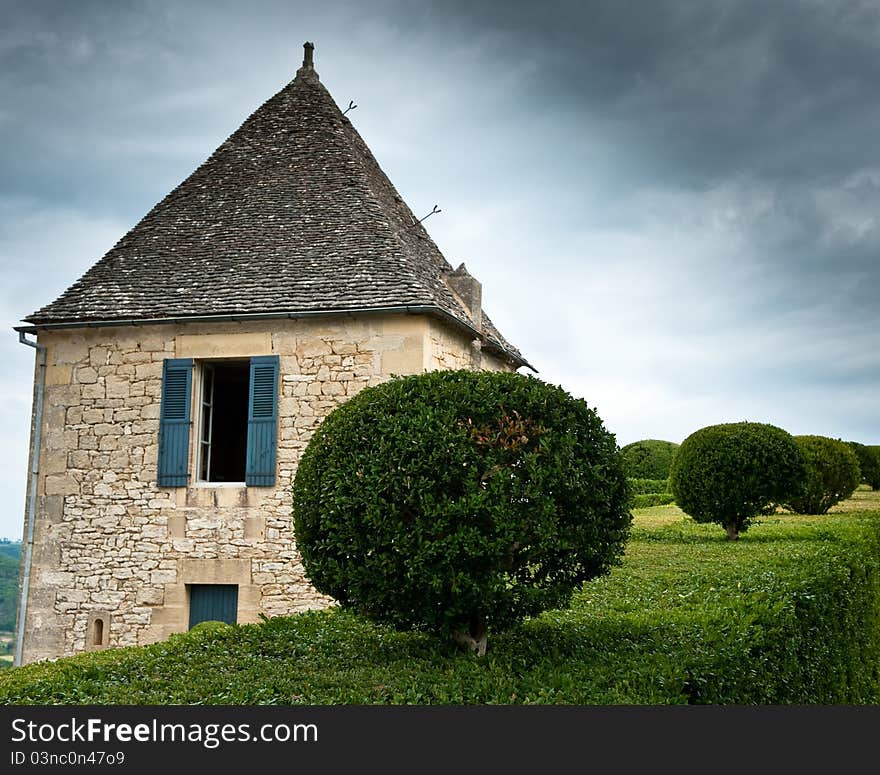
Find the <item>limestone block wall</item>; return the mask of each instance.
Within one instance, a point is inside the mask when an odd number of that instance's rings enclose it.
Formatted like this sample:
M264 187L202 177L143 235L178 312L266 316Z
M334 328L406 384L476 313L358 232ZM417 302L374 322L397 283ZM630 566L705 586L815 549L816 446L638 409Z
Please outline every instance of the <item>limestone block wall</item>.
M425 370L464 369L476 366L482 367L482 355L472 344L472 340L458 332L452 331L435 324L430 326L425 351L427 359Z
M330 605L332 601L316 592L304 576L292 530L291 489L298 459L320 420L345 399L393 374L409 374L437 368L463 368L475 365L470 339L430 318L404 315L226 323L84 328L39 332L39 342L48 348L34 550L25 631L24 661L59 657L92 648L150 643L188 628L189 584L238 584L238 622ZM191 482L186 488L157 488L156 480L162 369L164 358L195 358L192 407L197 408L200 385L199 363L213 358L238 358L275 354L280 360L277 472L275 487L245 487ZM189 463L192 472L198 435L195 413ZM510 368L500 360L483 358L483 368Z

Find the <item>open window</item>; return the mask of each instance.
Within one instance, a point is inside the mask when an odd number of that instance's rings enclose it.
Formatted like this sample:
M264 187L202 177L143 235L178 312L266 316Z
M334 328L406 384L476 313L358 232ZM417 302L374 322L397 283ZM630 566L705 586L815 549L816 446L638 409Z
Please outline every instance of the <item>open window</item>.
M194 363L192 359L167 359L164 364L162 401L160 417L157 483L161 487L187 486L192 480L208 483L244 483L249 486L274 486L275 480L277 436L277 402L279 378L279 356L255 356L248 359L211 359ZM193 466L189 465L190 431L194 419L196 439ZM199 368L197 395L190 397L194 368ZM191 417L191 404L196 407L196 418Z
M203 362L201 368L200 431L198 463L198 481L223 483L236 482L244 483L246 477L247 442L250 365L246 359L233 361Z

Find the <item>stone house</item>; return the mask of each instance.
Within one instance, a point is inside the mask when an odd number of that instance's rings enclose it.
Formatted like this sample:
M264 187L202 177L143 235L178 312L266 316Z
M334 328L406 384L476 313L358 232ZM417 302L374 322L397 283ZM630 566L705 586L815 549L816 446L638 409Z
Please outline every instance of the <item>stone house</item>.
M481 310L481 286L462 265L453 270L378 165L368 148L319 80L307 42L303 65L289 84L260 107L201 166L168 195L59 298L25 318L18 337L37 351L16 657L17 664L99 648L151 643L207 619L247 622L329 604L308 583L298 558L292 527L291 488L299 457L321 418L348 397L391 376L445 368L513 369L529 365Z

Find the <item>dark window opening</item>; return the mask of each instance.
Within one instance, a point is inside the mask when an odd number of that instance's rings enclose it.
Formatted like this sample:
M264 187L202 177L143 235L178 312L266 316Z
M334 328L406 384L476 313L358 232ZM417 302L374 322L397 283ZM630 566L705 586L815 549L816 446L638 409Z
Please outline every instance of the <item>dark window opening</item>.
M93 623L93 645L98 646L104 645L104 621L100 618L96 618Z
M250 367L248 361L230 361L202 365L201 431L200 446L200 480L208 482L245 482L246 474Z
M238 595L238 585L193 584L189 586L190 609L189 624L190 629L201 622L210 621L218 621L233 624L237 622Z

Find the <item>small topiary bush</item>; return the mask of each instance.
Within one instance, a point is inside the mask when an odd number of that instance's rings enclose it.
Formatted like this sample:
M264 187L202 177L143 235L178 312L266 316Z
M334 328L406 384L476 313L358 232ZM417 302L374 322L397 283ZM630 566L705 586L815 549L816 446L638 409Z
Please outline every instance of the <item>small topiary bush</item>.
M225 622L214 620L206 620L198 623L191 628L189 630L185 635L199 635L207 633L211 633L224 630L233 626Z
M632 518L628 510L630 496L615 440L592 409L560 388L520 374L464 371L441 371L396 379L363 391L327 415L303 454L293 486L294 525L306 575L317 589L374 620L403 629L425 629L450 634L480 653L485 653L487 629L501 630L528 616L567 605L574 589L619 563Z
M805 469L803 486L799 493L786 501L786 507L798 514L826 514L830 507L852 495L860 482L860 471L858 459L849 445L841 441L817 435L803 435L794 437L805 460Z
M707 426L693 433L683 441L676 455L670 474L670 485L677 505L698 522L719 524L725 528L729 539L734 540L746 530L756 516L771 513L801 487L804 470L804 461L797 443L789 433L773 425L749 422L740 422Z
M880 447L872 447L856 442L849 441L848 444L856 455L859 464L861 480L864 483L869 485L874 490L880 489Z
M669 441L650 439L645 439L628 444L621 448L621 452L628 477L639 479L668 479L672 463L675 453L679 445Z

